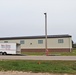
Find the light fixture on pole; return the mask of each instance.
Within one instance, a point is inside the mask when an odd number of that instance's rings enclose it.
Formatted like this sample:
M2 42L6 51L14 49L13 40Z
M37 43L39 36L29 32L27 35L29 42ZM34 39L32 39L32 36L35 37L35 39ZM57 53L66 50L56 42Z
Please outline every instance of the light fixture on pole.
M47 43L47 13L44 13L45 17L45 50L47 56L48 54Z

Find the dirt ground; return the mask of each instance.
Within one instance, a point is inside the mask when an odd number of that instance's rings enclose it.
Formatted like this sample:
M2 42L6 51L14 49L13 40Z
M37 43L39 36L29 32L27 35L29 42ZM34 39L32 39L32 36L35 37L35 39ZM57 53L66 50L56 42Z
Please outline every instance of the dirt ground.
M15 71L11 71L3 72L5 71L0 71L0 75L76 75L76 74L54 74L50 73L52 74L48 73L37 73L25 72L21 72Z
M0 56L0 60L68 60L66 61L71 60L71 61L74 60L75 61L76 60L76 56L15 56L7 55L9 56L6 55L4 56Z

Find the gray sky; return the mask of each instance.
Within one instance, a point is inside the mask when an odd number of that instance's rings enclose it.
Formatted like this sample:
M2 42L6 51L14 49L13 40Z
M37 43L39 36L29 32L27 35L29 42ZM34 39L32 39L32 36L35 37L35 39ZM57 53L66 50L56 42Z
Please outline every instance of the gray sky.
M48 34L50 35L67 34L72 35L72 39L73 39L75 43L76 41L76 32L75 34L76 30L75 30L76 28L76 0L0 0L0 37L18 36L23 36L40 35L44 35L45 33L45 21L44 23L45 19L44 12L47 12L48 22Z

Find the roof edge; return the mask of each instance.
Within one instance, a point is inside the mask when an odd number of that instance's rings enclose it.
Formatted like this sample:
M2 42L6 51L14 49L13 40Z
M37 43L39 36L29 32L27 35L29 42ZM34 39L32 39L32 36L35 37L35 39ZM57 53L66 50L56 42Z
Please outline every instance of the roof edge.
M0 40L6 40L19 39L34 39L41 38L45 38L45 35L41 35L39 36L25 36L13 37L1 37ZM61 38L72 37L71 35L47 35L47 38Z

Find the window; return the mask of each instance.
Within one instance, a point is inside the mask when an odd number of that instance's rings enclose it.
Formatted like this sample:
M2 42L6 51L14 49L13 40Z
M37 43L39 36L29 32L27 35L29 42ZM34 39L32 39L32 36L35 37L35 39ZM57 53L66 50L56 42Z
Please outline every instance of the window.
M25 42L26 41L22 40L21 39L20 44L25 44Z
M58 43L64 43L64 40L62 39L58 39Z
M43 44L43 40L38 40L38 44Z
M4 43L8 43L8 41L4 41Z

